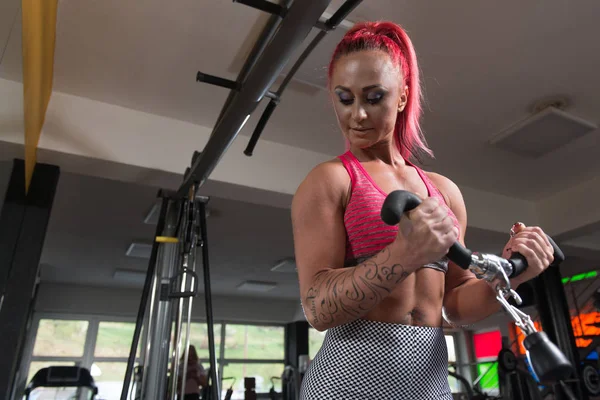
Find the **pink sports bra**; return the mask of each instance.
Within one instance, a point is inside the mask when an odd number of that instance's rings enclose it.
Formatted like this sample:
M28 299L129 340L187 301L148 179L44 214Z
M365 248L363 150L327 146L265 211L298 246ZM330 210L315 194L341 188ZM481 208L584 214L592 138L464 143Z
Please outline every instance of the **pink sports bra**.
M373 180L352 152L348 151L339 157L350 177L351 183L351 195L344 214L344 220L347 236L345 267L356 265L378 253L397 237L398 226L389 226L382 221L380 215L382 205L387 195ZM414 167L425 184L430 197L437 197L441 202L445 203L444 197L422 170L406 160L407 165ZM424 267L436 269L445 273L448 268L448 260L444 258L432 264L425 265ZM456 227L461 228L453 212L449 208L449 214L453 219Z

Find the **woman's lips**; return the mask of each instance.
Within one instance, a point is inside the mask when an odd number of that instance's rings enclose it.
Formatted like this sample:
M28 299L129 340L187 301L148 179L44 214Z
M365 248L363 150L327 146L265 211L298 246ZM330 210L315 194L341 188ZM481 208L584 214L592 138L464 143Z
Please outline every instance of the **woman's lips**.
M364 134L366 132L371 130L371 128L349 128L353 131L359 134Z

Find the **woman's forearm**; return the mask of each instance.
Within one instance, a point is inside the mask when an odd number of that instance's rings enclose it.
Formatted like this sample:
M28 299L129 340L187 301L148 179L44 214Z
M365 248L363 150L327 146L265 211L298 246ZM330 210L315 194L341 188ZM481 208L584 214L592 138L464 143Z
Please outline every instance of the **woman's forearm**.
M316 274L310 287L305 292L303 296L303 306L308 320L314 328L321 331L359 318L366 314L391 293L394 287L417 268L407 268L398 262L399 258L398 251L391 245L373 257L354 267L335 269L327 269Z
M444 314L449 323L458 326L465 326L473 324L482 320L496 313L502 308L499 302L496 298L496 293L489 283L485 281L474 278L455 288L450 292L446 294L444 302ZM516 290L520 283L511 281L511 287Z

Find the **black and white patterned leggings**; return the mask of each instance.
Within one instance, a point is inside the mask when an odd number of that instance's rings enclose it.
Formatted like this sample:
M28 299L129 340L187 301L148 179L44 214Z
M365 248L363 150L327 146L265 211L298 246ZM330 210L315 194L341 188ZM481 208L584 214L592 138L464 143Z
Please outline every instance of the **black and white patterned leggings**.
M350 323L329 329L319 352L311 362L303 379L300 392L300 400L356 399L391 400L453 400L448 381L448 359L446 343L442 328L418 327L359 319Z

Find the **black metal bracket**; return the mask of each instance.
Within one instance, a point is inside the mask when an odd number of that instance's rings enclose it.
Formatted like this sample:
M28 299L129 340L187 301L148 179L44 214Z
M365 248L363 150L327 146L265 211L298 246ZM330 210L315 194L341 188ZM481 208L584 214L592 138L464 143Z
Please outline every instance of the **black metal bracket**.
M282 95L287 86L300 67L329 31L336 29L341 22L360 4L362 0L347 0L326 22L317 21L316 27L321 30L313 39L298 58L286 76L275 94L276 100L272 99L265 109L243 153L247 156L252 156L259 139L265 127L279 102Z
M363 1L361 0L347 0L326 22L318 21L315 27L323 31L327 32L333 30L335 30L344 19Z
M238 82L214 76L209 74L203 73L199 71L197 74L196 81L210 84L232 90L236 91L240 91L240 85ZM278 102L280 101L279 96L271 91L267 91L264 96Z
M279 16L282 18L284 18L287 12L287 8L271 2L264 0L233 0L234 3L240 3L264 12Z

